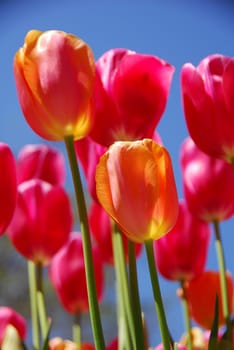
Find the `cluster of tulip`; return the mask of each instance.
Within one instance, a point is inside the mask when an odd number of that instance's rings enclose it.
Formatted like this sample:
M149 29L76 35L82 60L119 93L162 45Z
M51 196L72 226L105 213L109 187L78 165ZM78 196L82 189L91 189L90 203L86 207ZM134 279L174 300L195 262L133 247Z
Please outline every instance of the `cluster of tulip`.
M34 30L27 34L24 45L16 54L14 60L14 73L20 106L29 125L39 136L50 141L64 141L72 176L81 232L74 232L73 211L70 198L65 189L65 163L62 153L47 145L26 145L15 159L8 145L0 143L0 234L6 233L15 249L28 261L33 349L67 350L94 349L144 350L150 348L147 339L147 321L142 313L140 293L141 288L138 284L136 259L145 247L149 272L162 341L155 349L176 350L234 349L233 333L233 280L225 265L225 259L219 225L220 221L231 218L234 212L234 58L216 54L207 57L196 67L186 63L181 70L181 89L185 117L190 136L183 142L180 153L184 198L178 199L171 158L155 129L166 107L174 66L155 56L145 55L124 49L113 49L107 52L96 62L89 46L78 37L59 31L38 32ZM94 344L83 344L78 322L74 322L73 340L64 340L60 337L51 338L50 331L54 321L47 316L42 270L48 266L48 275L62 307L68 312L76 316L89 309L93 333ZM106 346L99 306L103 296L104 264L113 265L116 279L117 321L116 339ZM183 306L185 318L185 335L179 340L174 340L168 325L158 278L158 270L165 278L179 283L178 298ZM26 323L22 315L9 307L0 307L0 345L2 350L25 349ZM212 232L209 224L213 224L219 270L206 270L206 258ZM79 168L81 164L91 202L87 210ZM193 321L198 327L191 327Z

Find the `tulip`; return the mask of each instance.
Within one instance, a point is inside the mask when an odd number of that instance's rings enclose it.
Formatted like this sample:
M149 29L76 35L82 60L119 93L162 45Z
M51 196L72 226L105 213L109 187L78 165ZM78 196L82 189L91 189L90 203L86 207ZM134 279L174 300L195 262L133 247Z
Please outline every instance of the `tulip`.
M189 208L193 215L202 220L209 221L220 221L231 217L234 212L234 173L231 165L223 160L208 156L198 148L191 138L187 138L182 145L180 156L182 171L184 194Z
M90 137L87 137L82 139L75 142L75 149L77 157L79 160L86 180L87 186L89 193L94 200L98 202L97 196L96 193L96 189L95 176L97 163L99 162L100 157L104 154L107 149L107 147L99 144L93 141Z
M21 183L18 187L18 198L13 218L8 228L8 235L13 245L19 253L27 259L31 260L35 263L40 263L43 265L47 265L51 259L57 252L67 241L69 237L72 224L72 213L69 198L64 189L58 186L53 186L48 183L38 179L34 179Z
M189 304L190 312L191 316L199 325L208 330L210 330L212 326L213 322L216 296L218 297L218 313L219 317L218 321L219 327L223 326L225 323L225 318L223 312L221 298L221 289L219 273L215 271L206 270L196 278L191 280L187 284L186 289L186 293ZM226 277L228 292L228 299L230 310L232 310L233 290L233 281L231 275L228 273L226 273Z
M70 313L75 314L86 311L89 309L85 271L83 252L83 246L81 236L80 234L74 233L70 238L66 245L55 255L51 262L49 269L49 276L56 293L62 305ZM100 253L96 247L92 247L92 251L94 262L94 266L96 285L98 299L101 300L103 288L103 270L102 261Z
M19 152L17 161L18 179L19 183L35 178L43 180L53 185L64 185L65 179L65 160L63 154L54 148L50 146L44 144L40 144L36 145L29 144L24 146Z
M181 344L177 343L176 342L177 348L179 350L187 350L189 349L185 346ZM164 348L163 344L160 344L153 349L155 350L164 350ZM171 349L173 350L172 346Z
M63 339L59 337L56 337L49 340L49 350L79 350L79 346L75 343L69 340L63 340ZM84 350L84 349L82 345L81 349Z
M93 119L91 104L95 71L95 64L92 52L88 45L82 40L74 35L59 31L53 30L42 32L36 30L28 31L24 45L16 54L14 60L14 72L18 96L21 107L26 120L32 129L41 137L51 141L53 140L60 141L70 134L75 139L82 138L88 134L92 125Z
M96 244L98 247L101 253L103 261L108 264L113 265L114 261L112 245L112 225L110 216L106 212L97 202L93 201L91 204L89 211L89 220L91 232ZM128 240L124 235L123 240L123 244L126 261L128 261ZM142 246L136 243L135 248L136 256L138 257L140 255Z
M1 345L8 327L9 325L13 326L16 330L19 336L22 340L25 339L27 330L26 321L23 316L10 307L2 306L0 308L0 345Z
M187 204L184 200L180 200L179 207L179 214L175 226L171 229L167 235L154 242L155 257L158 269L162 276L170 280L181 281L186 281L196 277L204 270L210 239L211 231L208 223L199 220L191 214L187 206Z
M87 184L88 189L89 193L94 201L98 202L96 191L96 184L95 180L96 168L101 156L107 151L107 147L100 144L92 140L92 138L88 136L88 137L82 139L75 142L75 148L77 157L81 164ZM158 143L163 144L160 135L155 131L152 138Z
M129 239L135 242L142 243L148 240L158 239L169 231L173 226L177 218L178 208L178 200L171 160L167 150L150 139L135 141L123 141L115 142L101 158L96 171L96 188L97 196L102 206L106 211L116 222Z
M193 140L200 149L211 156L224 159L230 162L234 160L234 98L233 94L234 88L234 56L233 58L218 54L205 57L196 68L191 63L187 63L182 67L181 78L181 85L184 111L188 129Z
M174 67L165 61L155 56L141 54L125 49L111 49L102 55L96 63L96 74L94 90L94 110L96 122L90 134L95 141L105 146L111 145L114 141L118 141L142 139L146 137L152 138L153 132L161 117L165 109L171 83Z
M0 235L3 234L9 223L12 217L15 207L17 190L16 173L16 168L14 158L11 150L7 144L0 143L0 170L1 168L0 175Z

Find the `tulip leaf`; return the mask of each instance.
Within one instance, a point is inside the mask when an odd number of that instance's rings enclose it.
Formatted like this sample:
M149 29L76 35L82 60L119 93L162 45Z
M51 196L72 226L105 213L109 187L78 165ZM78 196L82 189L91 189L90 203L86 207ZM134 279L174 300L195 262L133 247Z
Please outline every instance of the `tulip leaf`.
M44 342L42 349L43 350L50 350L49 344L50 330L51 332L52 323L51 319L49 319L48 324L48 328L47 335Z
M219 317L219 308L218 310L219 304L218 295L216 295L215 305L214 312L214 316L211 331L208 346L208 350L218 350L218 329L219 325L218 321Z

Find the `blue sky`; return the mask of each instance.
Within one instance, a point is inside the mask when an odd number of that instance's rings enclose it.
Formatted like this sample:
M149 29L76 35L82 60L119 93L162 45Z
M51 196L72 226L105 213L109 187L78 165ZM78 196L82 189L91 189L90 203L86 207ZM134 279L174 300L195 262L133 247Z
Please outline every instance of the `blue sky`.
M35 135L27 125L21 113L16 95L12 67L14 54L23 43L25 35L29 29L47 30L52 29L58 29L73 33L84 39L92 48L96 59L111 48L120 47L131 49L141 53L147 53L158 56L168 61L176 68L166 110L158 128L164 143L171 153L173 161L179 194L182 195L180 181L181 177L178 159L178 151L183 140L187 135L187 131L182 110L180 90L180 71L183 64L189 62L197 65L201 59L210 54L217 53L234 56L234 4L230 1L206 0L202 1L198 0L183 1L156 0L100 1L82 0L52 1L0 0L0 21L1 43L0 68L0 94L1 116L0 141L7 142L16 155L23 145L27 143L39 143L43 140ZM234 232L224 232L224 241L227 252L227 262L231 265L234 272L232 254L234 239ZM172 331L176 336L180 336L183 325L178 322L171 322ZM170 305L171 290L164 280L162 285L168 287L164 296ZM216 260L212 251L209 257L209 263L211 267L216 268ZM233 231L233 222L223 225L223 231ZM170 317L172 321L179 311L169 305L171 312ZM155 330L150 339L154 345L159 339ZM63 145L58 143L53 145L64 151ZM148 300L149 295L147 291L143 295L143 300ZM144 275L140 267L140 275Z

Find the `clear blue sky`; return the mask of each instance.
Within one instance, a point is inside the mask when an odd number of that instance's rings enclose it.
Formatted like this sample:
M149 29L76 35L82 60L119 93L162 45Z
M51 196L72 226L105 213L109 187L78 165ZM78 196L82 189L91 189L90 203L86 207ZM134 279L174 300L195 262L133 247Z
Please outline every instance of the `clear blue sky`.
M108 1L96 0L58 1L0 0L0 21L1 43L0 68L0 94L1 116L0 141L7 142L15 153L26 143L38 143L43 141L33 133L26 123L19 108L15 90L12 68L13 57L18 48L23 45L24 37L28 30L33 29L45 30L52 29L58 29L73 33L84 39L92 48L96 59L110 48L121 47L132 49L140 53L147 53L159 56L174 65L176 69L166 110L158 128L164 143L171 153L175 170L179 194L181 195L180 172L178 157L179 148L187 133L182 110L179 79L181 66L186 62L191 62L197 65L201 59L210 54L217 53L234 56L234 3L230 1L216 0L211 1L192 0L188 1L172 0L148 0ZM171 287L167 282L162 281L163 287L167 287L164 297L170 311L169 318L169 323L175 337L179 337L183 328L180 308L176 308L171 304L175 286ZM230 268L234 273L233 254L234 232L224 232L224 241L227 251L227 261ZM143 294L144 307L149 311L153 308L148 302L150 292L146 289ZM159 339L157 329L151 332L150 343L154 346ZM216 260L212 251L209 257L209 266L216 268ZM233 221L227 225L223 225L223 231L234 231ZM64 149L61 143L54 146ZM143 272L140 266L140 275L144 276Z

